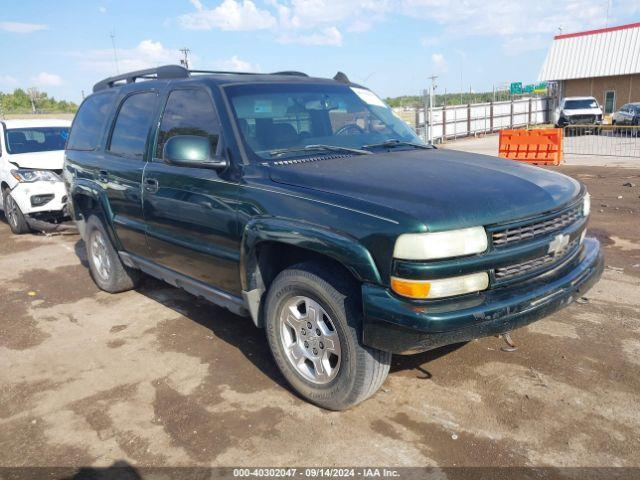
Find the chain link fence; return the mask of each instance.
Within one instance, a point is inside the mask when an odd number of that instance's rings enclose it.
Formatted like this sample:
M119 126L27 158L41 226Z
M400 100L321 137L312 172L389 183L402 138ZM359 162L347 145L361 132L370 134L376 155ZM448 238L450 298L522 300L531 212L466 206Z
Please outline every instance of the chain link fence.
M640 165L640 126L596 125L573 125L564 127L563 154L567 156L592 156L637 158Z

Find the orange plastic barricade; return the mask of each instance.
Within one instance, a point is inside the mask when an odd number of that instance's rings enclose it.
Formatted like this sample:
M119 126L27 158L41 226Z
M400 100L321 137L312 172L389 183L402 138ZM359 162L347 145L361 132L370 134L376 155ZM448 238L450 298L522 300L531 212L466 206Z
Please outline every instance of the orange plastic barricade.
M556 128L546 128L548 129L516 130L501 130L499 136L499 157L540 165L560 165L562 158L562 148L563 130Z

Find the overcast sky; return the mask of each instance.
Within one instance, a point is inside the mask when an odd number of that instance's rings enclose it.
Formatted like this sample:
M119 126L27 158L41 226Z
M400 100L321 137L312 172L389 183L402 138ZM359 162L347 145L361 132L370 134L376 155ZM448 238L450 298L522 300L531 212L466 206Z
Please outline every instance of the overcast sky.
M354 81L365 84L384 97L418 93L425 87L429 74L439 75L438 91L484 90L513 81L535 82L552 37L561 29L564 33L604 27L609 26L640 21L640 0L482 0L165 0L94 0L72 1L3 0L0 12L0 91L10 91L17 87L37 86L59 98L78 101L99 79L117 73L111 35L115 35L115 44L120 72L179 61L181 47L190 47L193 68L260 71L299 70L318 76L333 76L337 70L343 71Z

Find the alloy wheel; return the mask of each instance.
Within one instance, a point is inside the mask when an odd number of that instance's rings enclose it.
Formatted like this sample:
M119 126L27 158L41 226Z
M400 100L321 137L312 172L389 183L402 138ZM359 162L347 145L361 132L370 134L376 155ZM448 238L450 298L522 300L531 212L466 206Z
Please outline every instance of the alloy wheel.
M281 329L281 340L287 359L296 372L309 381L316 384L327 384L335 378L339 370L341 361L341 347L339 338L333 321L319 303L306 296L297 296L289 299L282 308L280 315Z
M96 229L91 236L91 259L97 273L101 278L103 280L108 281L111 271L111 262L108 255L106 241L101 231Z
M8 222L13 228L17 228L18 216L17 218L18 213L17 211L18 207L15 201L10 194L5 197L6 204L5 207L5 214Z

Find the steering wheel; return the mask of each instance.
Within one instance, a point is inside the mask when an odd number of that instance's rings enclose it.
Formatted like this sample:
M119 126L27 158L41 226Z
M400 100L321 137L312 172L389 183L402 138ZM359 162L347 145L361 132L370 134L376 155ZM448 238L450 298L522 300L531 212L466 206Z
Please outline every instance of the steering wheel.
M354 123L350 123L352 124L347 124L338 129L335 133L335 135L345 135L362 134L366 132L361 128L361 127Z

